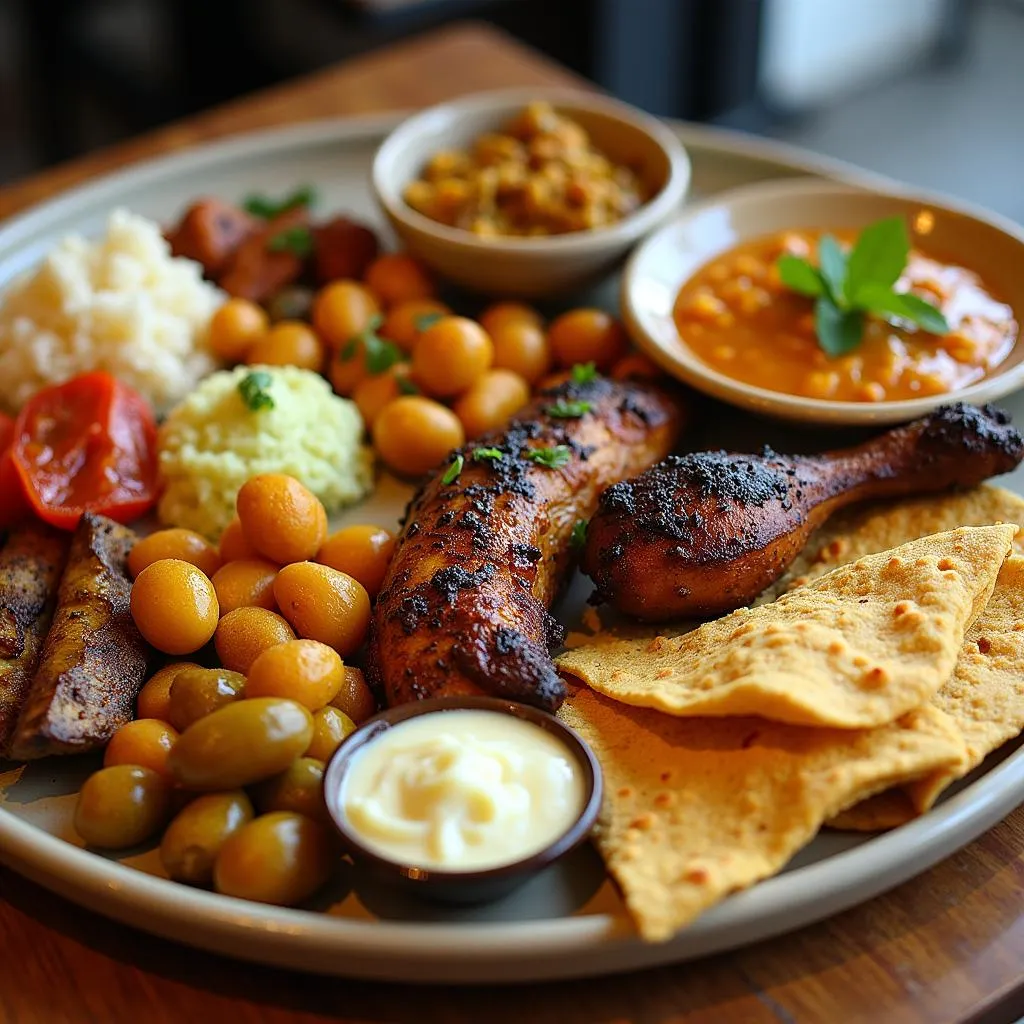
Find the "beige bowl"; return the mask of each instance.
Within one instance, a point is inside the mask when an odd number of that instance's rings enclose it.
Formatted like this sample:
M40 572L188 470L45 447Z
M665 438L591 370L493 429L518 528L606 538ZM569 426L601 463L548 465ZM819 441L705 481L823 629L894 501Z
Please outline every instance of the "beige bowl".
M702 362L679 335L671 312L680 287L711 259L741 243L786 229L860 229L882 218L901 215L907 218L912 244L926 240L929 248L981 275L1000 299L1010 305L1019 324L1024 324L1024 229L1006 219L912 194L882 194L828 181L797 179L766 183L732 190L690 208L637 248L623 275L621 298L623 319L638 345L667 371L700 391L726 402L761 413L785 419L839 425L896 423L909 420L953 399L979 404L1000 398L1024 386L1024 341L1019 340L1007 360L980 382L947 394L906 400L866 403L807 398L768 390L731 379Z
M407 119L386 138L375 157L371 173L373 192L392 225L408 249L443 278L475 291L495 295L536 298L579 289L612 270L638 240L670 217L685 197L690 179L690 159L674 134L657 120L629 106L595 94L570 90L519 89L479 94L428 109ZM404 188L417 177L431 156L439 150L466 147L484 132L496 130L532 100L546 100L583 126L609 158L635 166L654 197L616 225L551 237L483 239L470 232L440 224L410 208L403 199Z

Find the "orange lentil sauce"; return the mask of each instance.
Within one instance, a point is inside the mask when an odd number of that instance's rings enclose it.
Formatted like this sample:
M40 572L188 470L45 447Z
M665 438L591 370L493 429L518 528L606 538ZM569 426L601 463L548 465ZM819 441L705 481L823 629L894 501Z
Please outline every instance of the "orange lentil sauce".
M728 377L773 391L821 399L872 402L946 393L976 382L1008 357L1019 331L1011 308L993 296L976 273L913 250L896 291L910 290L940 308L952 330L940 337L908 324L893 324L868 316L861 345L839 358L829 357L818 345L814 324L813 300L790 291L780 281L775 262L785 251L817 263L818 232L787 231L738 246L703 266L679 292L673 313L681 337L701 360ZM831 232L848 249L855 239L855 232Z

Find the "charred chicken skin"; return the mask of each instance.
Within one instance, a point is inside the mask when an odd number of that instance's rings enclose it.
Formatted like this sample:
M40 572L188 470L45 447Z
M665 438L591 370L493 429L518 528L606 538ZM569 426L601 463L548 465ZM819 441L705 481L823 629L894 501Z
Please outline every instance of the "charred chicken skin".
M597 379L584 383L568 382L542 392L505 431L485 436L454 453L448 467L441 467L410 502L403 531L375 610L371 640L371 672L390 705L431 697L486 693L553 709L562 701L566 690L547 652L563 640L563 630L548 612L572 560L572 538L578 524L592 514L602 489L650 466L672 449L681 417L673 399L650 385Z
M625 614L651 621L718 615L745 605L781 575L808 540L809 534L839 508L867 499L910 495L976 485L989 477L1011 471L1024 457L1024 440L1002 411L959 404L946 407L861 445L816 456L783 456L766 449L759 455L712 452L670 457L634 480L608 488L589 527L582 568L597 584L597 596Z

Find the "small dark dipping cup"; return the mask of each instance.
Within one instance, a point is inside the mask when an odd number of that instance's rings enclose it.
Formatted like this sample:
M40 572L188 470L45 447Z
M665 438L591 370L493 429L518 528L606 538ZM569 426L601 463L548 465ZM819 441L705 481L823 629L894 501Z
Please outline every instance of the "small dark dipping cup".
M329 814L354 860L378 878L421 898L444 903L472 904L498 900L582 843L589 835L601 806L602 780L600 765L587 744L570 728L542 710L494 697L473 697L439 698L413 702L383 711L363 724L343 742L327 766L324 782L324 794ZM527 857L487 869L445 870L402 863L385 857L364 845L355 830L350 828L341 803L344 779L355 755L394 726L412 718L432 714L441 715L454 710L480 710L513 716L534 724L562 742L580 774L585 795L583 807L575 822L554 842Z

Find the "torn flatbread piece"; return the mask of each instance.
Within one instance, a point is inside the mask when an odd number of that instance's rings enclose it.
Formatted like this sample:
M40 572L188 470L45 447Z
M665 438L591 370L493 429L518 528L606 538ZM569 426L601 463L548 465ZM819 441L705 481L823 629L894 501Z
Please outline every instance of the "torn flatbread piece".
M854 506L839 512L814 533L807 544L782 577L759 597L754 604L763 604L840 566L864 556L887 550L923 537L961 527L1008 523L1020 528L1014 540L1014 554L1024 555L1024 498L1002 488L984 485L963 492L905 500L876 502Z
M726 896L778 872L815 835L825 820L869 795L960 762L964 755L963 742L945 715L930 706L915 710L889 725L867 731L795 727L755 718L706 719L680 718L625 705L581 687L571 694L557 714L592 747L603 769L605 797L593 838L643 939L662 942Z
M580 678L597 691L628 704L655 708L673 716L758 716L792 724L854 729L884 725L926 702L951 676L967 629L987 603L1017 528L1004 525L960 529L927 537L883 553L865 556L789 593L769 605L740 610L678 637L603 642L570 650L556 659L560 669Z
M883 793L853 807L829 823L832 827L861 831L875 831L898 826L927 811L950 784L980 764L987 755L1024 730L1024 557L1010 556L1001 570L991 599L966 636L953 676L932 698L931 704L949 716L965 740L966 758L963 765L938 771L902 789Z

